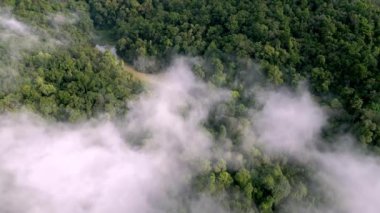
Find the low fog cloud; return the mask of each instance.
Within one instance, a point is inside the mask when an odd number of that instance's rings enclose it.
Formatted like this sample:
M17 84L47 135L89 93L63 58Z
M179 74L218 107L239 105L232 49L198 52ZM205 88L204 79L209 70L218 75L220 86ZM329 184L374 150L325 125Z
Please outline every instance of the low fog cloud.
M53 48L62 43L62 42L52 38L49 33L36 27L33 27L28 25L14 16L9 8L0 8L0 92L5 91L10 91L18 84L16 79L19 73L18 71L19 67L19 60L33 51L44 50L51 48Z
M298 152L302 151L308 146L312 145L326 121L326 116L322 109L312 100L311 96L308 92L302 91L296 94L286 90L276 91L262 91L257 93L257 100L262 106L262 110L253 114L253 119L254 129L259 137L259 142L265 144L265 148L272 149L269 151L288 152Z
M341 212L359 212L374 213L379 212L380 204L378 201L380 196L380 159L375 156L366 156L357 152L344 150L339 152L322 153L318 156L318 160L321 164L322 170L319 174L319 178L331 189L335 189L330 194L331 202L334 210Z
M20 59L23 53L26 53L31 50L39 49L48 47L52 47L60 42L49 37L47 33L35 27L32 27L21 21L15 18L12 14L9 9L0 8L0 43L1 47L0 51L2 59L6 58L12 60Z
M228 98L227 92L212 88L196 79L192 74L189 66L184 59L179 59L151 85L151 90L129 105L130 109L121 126L106 120L75 124L50 123L28 113L0 115L0 213L73 213L178 212L182 207L180 201L191 177L197 174L198 169L195 162L212 158L212 137L202 126L212 105ZM325 112L305 89L300 89L297 93L283 90L257 92L257 101L262 108L252 113L252 134L248 134L246 147L255 145L247 141L252 141L264 147L269 154L285 153L302 162L312 163L318 167L315 179L323 184L330 191L324 191L331 201L322 209L314 209L309 211L324 212L359 212L374 213L379 211L380 205L377 201L380 196L380 161L378 157L365 155L341 143L344 149L326 149L322 151L316 148L316 143L322 143L319 133L328 120ZM60 43L37 29L27 25L13 16L8 9L0 8L0 91L11 84L12 76L17 75L15 64L25 53L43 47ZM193 212L222 212L223 210L209 197L202 195L198 200L191 200L189 210ZM67 17L61 14L49 16L57 31L62 25L75 23L77 16ZM142 69L148 69L156 65L154 60L139 58L135 63ZM98 46L98 50L105 51L108 47ZM300 207L294 206L295 212L299 212ZM336 140L349 140L345 138Z
M23 56L31 51L52 49L59 45L69 44L70 40L62 31L62 27L74 24L79 20L79 16L74 13L65 14L59 13L55 14L51 14L43 18L51 24L50 28L43 28L36 26L30 25L15 17L12 13L10 8L0 8L0 58L4 61L5 59L9 61L19 60Z
M77 23L80 17L76 14L75 13L65 14L61 13L58 13L54 14L50 14L48 18L49 18L51 25L52 23L54 27L59 28L65 25L71 25Z
M97 120L79 124L50 123L34 115L28 114L4 114L0 118L0 212L9 213L29 212L34 213L72 213L139 212L145 213L162 212L178 212L184 208L193 213L202 212L210 213L226 211L217 202L207 195L201 195L184 203L189 197L189 181L202 169L197 167L199 161L210 159L221 153L212 153L212 137L202 126L212 106L229 98L227 92L210 86L197 80L185 59L179 59L150 86L150 90L128 105L130 109L126 118L122 118L121 124L105 120ZM290 204L295 212L377 212L380 206L376 199L380 196L380 163L377 157L365 155L346 145L341 148L319 150L316 145L323 143L319 135L327 120L327 114L303 88L296 92L291 92L286 90L257 92L257 100L259 107L252 115L254 141L264 147L267 153L274 155L285 153L302 162L318 166L316 176L312 178L324 186L323 191L330 202L318 209L304 209L297 204ZM338 141L352 140L352 137L341 137Z
M373 156L365 155L352 145L353 138L349 136L339 137L336 142L339 148L333 147L328 148L328 144L324 144L325 148L323 152L316 148L318 143L323 145L323 142L319 136L322 128L326 123L327 116L325 111L312 99L310 94L303 89L296 92L282 91L268 91L258 93L258 102L262 105L262 109L253 114L254 131L260 144L264 146L265 150L270 154L274 154L285 153L298 160L310 164L317 165L317 171L316 176L312 178L321 183L324 189L322 190L328 201L326 205L316 209L303 209L299 206L295 205L293 207L295 212L345 212L354 213L359 212L374 213L379 211L380 207L378 200L380 196L380 158Z
M101 45L97 44L96 46L95 44L95 48L99 50L100 52L105 53L107 51L111 52L113 56L114 55L117 59L118 57L118 56L116 52L116 48L114 46L106 45Z
M32 32L32 29L25 24L19 21L12 16L9 10L4 9L0 8L0 73L2 78L9 76L12 76L16 74L15 68L14 61L21 58L21 53L25 51L29 50L35 47L39 40L38 36Z
M202 127L202 123L206 117L211 106L227 97L225 92L211 89L205 84L200 82L191 74L190 69L184 60L177 60L148 94L142 95L140 99L130 105L131 109L121 128L110 121L90 121L81 125L49 123L31 114L2 115L0 119L0 205L0 212L8 213L33 212L65 213L70 212L76 213L87 212L93 213L118 212L177 212L183 207L179 205L182 191L186 190L186 185L197 170L191 162L197 160L207 159L210 155L211 137ZM202 205L208 206L210 212L218 212L219 207L206 205L211 199L204 197L194 201L193 211L197 212Z

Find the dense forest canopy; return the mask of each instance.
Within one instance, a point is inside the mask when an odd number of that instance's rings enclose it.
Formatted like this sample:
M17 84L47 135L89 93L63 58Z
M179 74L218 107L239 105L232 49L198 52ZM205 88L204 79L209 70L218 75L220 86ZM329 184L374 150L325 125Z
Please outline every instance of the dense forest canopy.
M210 194L227 209L238 212L286 212L287 202L305 203L305 210L326 201L317 183L313 183L314 166L307 167L283 156L276 157L268 156L259 147L241 148L248 110L257 107L252 90L252 83L276 88L289 87L295 90L301 82L306 82L315 98L323 105L330 108L332 116L323 133L325 140L333 143L337 134L354 133L360 144L369 152L380 152L380 7L373 2L366 0L295 0L289 1L256 0L230 0L220 1L198 0L81 0L4 0L0 5L8 9L0 10L0 15L13 13L17 19L30 25L30 32L35 36L35 47L27 49L19 48L17 57L10 57L7 53L19 43L0 39L0 112L28 110L38 113L48 119L66 122L77 122L107 113L113 118L119 118L128 114L127 102L143 91L143 85L129 73L125 72L123 63L107 51L103 52L96 49L97 34L101 34L107 42L115 44L117 53L125 62L134 65L142 72L156 73L162 70L178 55L199 58L198 62L192 66L194 74L217 87L227 88L233 92L230 100L215 107L204 126L218 143L214 147L223 147L230 142L229 150L242 156L243 166L236 168L230 167L223 157L205 162L204 170L190 181L192 192ZM18 71L15 75L4 72L5 67ZM22 35L18 35L20 40L25 39Z
M104 54L93 48L92 39L93 28L91 20L87 11L89 7L83 2L69 1L64 3L59 1L50 3L41 1L36 2L28 1L18 1L7 3L13 6L12 12L32 26L29 33L35 33L16 39L13 46L4 47L4 52L12 48L17 48L18 44L23 39L32 44L33 49L20 50L21 58L17 59L17 75L9 84L18 84L17 88L10 92L0 91L0 111L16 110L25 107L30 110L39 112L48 118L63 121L75 121L95 117L100 113L106 112L113 116L125 114L127 107L124 101L142 90L140 83L129 74L125 73L122 63L116 60L110 52ZM16 63L10 58L3 60L3 64ZM1 79L6 83L7 76ZM34 40L29 38L34 36Z
M179 1L104 1L88 0L92 17L97 28L110 31L113 39L117 41L117 52L130 63L138 62L139 58L154 58L163 63L174 54L206 57L212 65L210 70L199 71L201 76L205 76L218 85L227 85L233 88L241 88L242 81L236 82L237 79L244 79L253 74L237 72L245 67L238 60L251 58L261 65L270 82L279 85L294 85L301 80L306 79L315 94L322 98L325 103L343 112L337 120L352 123L348 130L354 130L362 143L370 144L376 146L380 143L379 102L380 79L378 58L380 51L379 31L380 27L380 14L379 7L367 1L301 1L197 1L189 0Z

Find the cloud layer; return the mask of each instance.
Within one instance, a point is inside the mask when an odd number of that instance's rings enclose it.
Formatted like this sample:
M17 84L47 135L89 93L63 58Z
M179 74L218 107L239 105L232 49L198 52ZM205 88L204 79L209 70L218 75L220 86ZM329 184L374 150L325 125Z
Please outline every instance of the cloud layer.
M0 92L6 92L11 91L17 87L17 78L19 74L19 63L22 58L33 51L44 50L50 49L62 44L64 42L53 38L48 32L37 27L30 26L13 16L9 8L0 8ZM58 29L54 30L58 32Z
M345 212L352 213L359 212L374 213L379 211L380 205L377 201L380 196L380 158L373 156L364 154L359 152L357 147L347 144L352 144L353 138L348 136L340 137L335 140L338 148L325 145L324 152L317 148L317 144L323 144L322 140L319 136L322 128L326 123L327 114L311 97L304 89L296 93L292 93L288 91L266 91L258 94L258 102L264 107L253 115L254 131L255 132L261 145L263 145L268 153L273 154L285 153L301 162L307 163L307 166L313 165L317 165L315 181L320 182L324 187L323 191L328 201L326 205L316 209L303 209L299 206L293 206L295 212Z
M214 89L196 79L191 73L189 66L183 58L176 61L168 71L154 80L149 91L134 102L129 104L130 110L126 118L121 118L121 125L107 120L91 121L81 124L68 124L50 123L29 113L0 115L0 212L9 213L29 212L34 213L71 213L140 212L144 213L163 212L178 212L182 207L181 199L191 177L197 174L197 161L211 158L215 153L211 153L212 137L202 126L212 106L220 101L229 98L225 91ZM257 93L257 101L262 108L252 113L252 128L247 135L246 146L261 145L270 154L287 154L300 162L317 165L315 180L325 186L325 195L331 201L321 208L302 210L314 212L359 212L374 213L379 211L380 205L377 201L380 196L380 160L377 156L366 155L357 151L355 147L346 145L345 141L354 139L347 137L338 138L340 148L326 147L323 152L315 146L323 143L319 133L327 121L327 114L313 99L306 89L302 88L297 92L264 90ZM55 46L61 42L43 36L39 30L29 26L13 17L7 9L0 9L0 68L1 90L11 85L8 80L17 74L15 65L22 55L47 44ZM220 212L224 210L210 198L202 194L199 200L191 201L189 209L193 212ZM53 25L58 31L62 25L75 23L77 16L69 18L61 14L49 16ZM153 62L142 59L136 62L140 66L154 66ZM293 205L294 211L300 211L301 206ZM98 50L105 51L107 47L97 46Z
M257 100L262 106L262 110L253 114L253 121L255 133L260 137L259 143L264 143L266 148L270 148L271 151L288 152L292 153L302 151L308 146L313 144L321 129L326 123L326 119L327 117L324 112L312 99L310 94L304 90L299 92L299 94L295 94L289 91L282 90L277 92L271 91L262 91L257 94Z
M180 207L177 199L196 169L190 162L194 160L207 159L210 154L209 150L211 143L210 135L201 127L211 105L227 97L224 92L213 90L206 85L197 81L184 61L180 60L154 85L154 89L131 105L131 109L122 127L108 121L94 121L79 125L52 124L30 115L3 115L0 119L0 190L2 191L0 201L0 211L9 213L24 212L78 213L85 212L95 213L114 212L177 212Z

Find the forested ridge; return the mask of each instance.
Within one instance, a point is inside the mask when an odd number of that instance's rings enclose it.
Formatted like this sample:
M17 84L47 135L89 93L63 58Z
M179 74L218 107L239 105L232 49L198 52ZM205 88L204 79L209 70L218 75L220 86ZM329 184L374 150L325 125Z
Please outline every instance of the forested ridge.
M123 70L123 64L109 52L103 53L95 48L96 34L101 34L116 45L117 54L127 63L133 65L143 72L156 73L162 70L178 55L198 58L199 62L192 67L194 74L217 87L227 88L233 92L230 100L215 107L204 126L212 135L216 142L215 147L225 147L229 142L228 152L241 154L243 165L237 168L229 165L223 158L202 162L203 171L190 181L192 196L197 196L201 193L209 194L221 203L223 207L232 212L291 212L286 203L303 203L305 210L327 202L317 183L313 183L314 165L306 166L295 162L285 156L274 157L268 156L258 146L243 150L241 146L249 109L257 107L252 90L254 84L276 88L289 87L296 90L299 85L305 82L319 102L332 111L328 126L324 129L323 136L325 140L334 143L334 138L340 133L353 133L359 144L369 152L380 153L380 9L375 1L363 0L305 0L283 1L260 0L256 1L242 0L211 1L207 0L45 0L38 1L26 0L5 0L0 5L8 7L17 18L33 26L38 35L50 35L42 40L67 40L66 44L52 47L45 45L23 53L17 62L1 53L1 63L12 66L19 71L16 77L2 76L1 83L6 86L10 77L16 79L11 83L18 86L0 89L0 112L26 110L36 112L49 119L65 122L77 122L107 113L114 119L128 114L127 102L144 90L141 82ZM77 21L58 24L51 22L50 16L57 13L67 17L74 17ZM0 42L0 53L8 51L7 45ZM185 197L182 212L189 212Z
M0 93L1 111L14 110L25 108L34 111L39 112L46 117L54 120L65 121L76 121L94 117L102 113L106 112L113 116L125 114L127 107L124 101L142 90L141 84L129 74L125 72L122 63L116 60L110 52L104 54L94 48L92 41L93 25L88 13L88 6L83 2L70 1L66 2L55 1L51 2L37 1L12 1L6 5L13 5L12 11L28 23L32 24L38 36L42 34L49 34L41 38L36 48L31 50L21 58L17 66L18 74L12 83L18 85L17 89L7 92ZM55 23L55 19L51 19L52 14L58 14L57 19L62 19L62 23ZM64 21L70 18L77 19L74 26L69 22ZM57 42L49 46L49 40ZM5 59L2 63L10 63ZM5 45L4 50L8 50ZM6 78L1 79L5 82Z
M117 52L132 64L140 57L154 57L163 63L175 53L196 56L204 56L212 63L211 71L200 68L199 75L204 76L217 85L226 85L237 89L245 86L239 79L247 78L248 73L240 73L244 66L239 59L251 58L261 65L269 81L278 85L284 84L293 85L305 79L309 82L313 92L334 108L342 109L346 115L339 118L352 124L351 129L355 130L361 142L377 146L379 142L379 89L380 83L378 58L380 51L379 28L379 7L366 1L216 1L88 1L96 28L110 30L117 43Z
M363 145L370 145L369 150L377 151L380 140L380 76L378 59L380 52L380 11L377 5L369 1L237 1L233 0L223 1L108 1L88 0L92 17L96 28L109 31L116 43L117 52L127 61L138 66L140 58L155 59L153 66L164 65L175 54L202 56L205 60L203 64L193 67L196 74L218 86L231 88L234 92L234 101L225 107L229 109L225 118L211 117L208 126L216 137L228 137L237 147L240 142L240 129L234 118L245 118L248 108L255 104L249 91L251 84L265 83L280 87L284 85L296 87L299 82L306 81L313 93L319 98L321 103L332 108L335 112L330 119L330 126L324 130L325 136L328 140L338 133L353 132ZM250 159L244 169L237 171L230 171L223 165L223 161L217 162L206 176L199 178L204 181L199 188L217 194L225 190L229 192L230 207L244 211L250 210L252 199L260 211L284 210L280 204L287 200L306 200L310 203L317 203L321 201L312 188L308 187L308 177L313 177L303 168L276 160L269 160L258 151L253 153L245 153L245 158ZM254 71L251 60L260 65L261 72ZM148 67L143 67L147 73L156 71ZM258 165L248 165L251 161ZM265 76L263 81L261 73Z

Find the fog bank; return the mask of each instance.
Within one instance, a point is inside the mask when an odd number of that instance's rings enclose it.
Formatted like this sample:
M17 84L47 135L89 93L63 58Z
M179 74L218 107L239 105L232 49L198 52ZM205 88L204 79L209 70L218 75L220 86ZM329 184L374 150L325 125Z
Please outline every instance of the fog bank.
M380 160L377 156L373 156L359 152L359 148L352 145L354 139L350 136L337 137L334 147L330 147L321 139L320 134L328 116L325 110L314 101L309 93L304 89L300 89L296 92L292 92L281 90L259 92L257 100L262 105L262 109L253 113L252 120L253 126L253 130L258 138L259 144L263 146L267 153L274 155L284 153L288 155L307 166L313 165L317 165L316 172L316 176L312 178L324 187L322 190L328 203L324 206L315 209L304 209L294 204L293 207L294 212L343 212L354 213L359 212L374 213L379 211L380 205L377 201L380 196ZM316 145L324 146L323 152Z
M214 104L228 97L225 92L209 88L206 84L200 82L191 74L190 69L184 60L178 60L160 80L149 93L141 96L139 100L130 104L130 110L121 128L109 120L91 121L81 124L50 123L28 113L2 115L0 119L0 188L2 192L0 200L0 212L12 213L27 212L73 213L88 212L92 213L119 212L177 212L184 207L180 205L181 193L185 190L190 179L199 170L191 162L209 158L212 139L202 126L210 108ZM200 206L206 199L192 202Z

